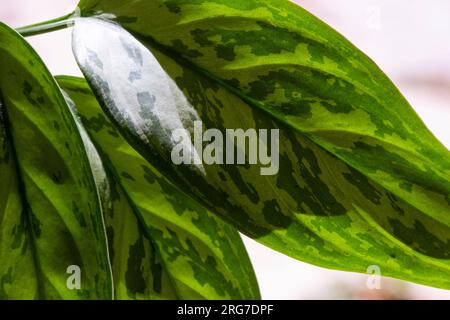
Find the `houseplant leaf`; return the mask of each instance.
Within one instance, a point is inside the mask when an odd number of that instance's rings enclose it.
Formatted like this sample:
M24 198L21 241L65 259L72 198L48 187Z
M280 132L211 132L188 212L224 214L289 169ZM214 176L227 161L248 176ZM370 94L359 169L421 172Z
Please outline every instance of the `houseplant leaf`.
M412 189L409 197L379 181L372 172L361 170L360 164L366 162L368 154L357 148L358 143L371 135L361 135L355 143L354 158L362 161L357 165L345 158L337 145L330 149L326 131L335 130L336 145L357 134L350 132L354 123L356 130L370 130L370 125L358 127L371 117L369 109L354 107L358 122L347 114L343 116L340 111L348 94L351 101L355 93L344 84L337 91L323 90L328 82L306 70L302 76L279 79L274 92L260 101L243 90L238 90L175 52L146 38L132 36L115 24L97 19L81 19L76 22L74 32L74 51L80 66L105 111L118 126L131 145L161 172L191 197L234 224L243 232L264 244L300 260L334 269L363 272L371 265L379 265L384 275L444 288L450 288L449 267L450 246L448 241L449 227L446 220L448 205L442 193L448 186L444 158L435 164L420 157L435 174L421 180L422 171L409 165L404 151L409 141L396 144L391 139L388 147L392 155L401 154L395 161L382 150L372 157L372 164L389 171L398 165L408 167L409 174L404 181L396 177L403 189ZM259 166L190 165L176 166L171 161L171 152L175 143L170 135L175 129L183 128L188 136L194 131L194 120L201 120L205 128L280 129L280 163L278 176L261 176ZM120 2L112 1L107 3L97 2L103 11L114 13L123 24L131 29L133 19L130 10L139 8L141 13L153 15L156 11L166 18L175 18L186 11L168 8L164 5L152 7L157 1L145 4L155 10L150 12L141 0L109 12L107 7ZM281 116L274 111L267 112L266 104L283 102L285 112L296 105L300 109L305 105L296 100L295 90L311 90L308 100L322 111L322 104L335 111L323 117ZM449 153L435 141L391 84L389 101L395 98L402 103L389 112L407 114L412 120L407 124L398 118L390 119L381 114L377 121L401 121L403 125L414 125L421 131L424 142L416 147L424 149L424 144L436 146L434 152L445 156ZM211 10L214 1L201 2L209 9L201 10L193 2L186 14L213 15L210 21L198 19L213 29L223 23L224 7L232 1L222 1L221 11ZM354 50L346 41L296 7L292 7L294 12L329 33L324 34ZM413 176L421 189L433 186L434 192L421 194L431 203L426 207L418 204L413 196L417 190L408 184ZM354 61L356 68L368 63L369 73L378 81L387 82L386 77L358 52L354 54L365 63ZM187 25L178 29L178 24L168 28L166 23L147 32L164 31L169 38L172 31L189 27L189 21L196 21L193 16L184 21ZM236 15L229 29L241 31L240 20L252 23L241 17L244 13L233 11ZM283 67L281 63L268 64L266 60L251 60L262 63L260 68ZM306 129L299 124L312 127L313 120L329 129ZM242 77L257 76L259 67L242 73ZM151 24L149 16L141 16L135 22ZM298 61L288 54L284 63L295 65ZM289 85L290 99L284 95L283 86ZM209 58L220 66L227 62L219 59ZM201 60L202 52L195 54L185 48L187 52ZM281 58L283 51L278 54L269 54L272 59ZM328 95L339 95L341 100L332 101ZM309 87L301 85L295 81L311 82ZM260 86L271 86L269 77ZM322 49L327 53L328 47L323 42ZM245 63L243 57L235 63ZM342 132L344 123L348 134ZM409 139L418 142L413 134ZM359 88L357 94L365 95Z
M96 187L87 157L75 123L57 84L39 57L21 36L0 22L0 191L0 299L112 299L111 279L104 225ZM79 266L81 273L81 289L71 288L70 271Z
M145 235L143 229L136 216L132 207L122 189L115 181L111 172L107 171L96 148L85 130L74 103L67 93L63 91L80 133L94 174L102 205L107 233L114 288L114 298L118 300L146 300L177 299L175 290L162 264L160 256L151 240ZM74 79L74 85L70 85L72 79L63 78L58 81L64 85L64 80L73 97L83 97L82 87L76 85L83 80ZM95 98L89 95L89 99L93 99L95 104Z
M113 180L115 193L121 195L136 214L147 236L154 244L162 262L158 272L167 272L178 298L185 299L259 299L259 291L249 259L238 233L191 200L166 180L124 140L100 107L84 79L69 77L58 77L58 81L75 103L85 127L96 145Z
M443 223L450 226L449 203L449 181L450 159L448 150L434 138L391 82L371 60L335 31L297 5L285 0L252 0L243 2L231 0L189 0L123 1L81 0L79 5L83 16L104 14L139 36L144 43L163 48L173 57L207 75L250 102L252 106L263 110L302 133L308 138L382 186Z

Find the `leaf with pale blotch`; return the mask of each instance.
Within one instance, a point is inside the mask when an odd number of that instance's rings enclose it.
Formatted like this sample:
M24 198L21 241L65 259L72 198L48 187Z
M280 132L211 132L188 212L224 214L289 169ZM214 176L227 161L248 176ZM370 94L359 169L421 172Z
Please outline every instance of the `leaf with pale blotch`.
M169 282L163 277L168 276L175 291L175 297L183 299L259 299L259 292L253 270L242 242L237 232L194 202L173 186L133 149L128 144L104 113L84 80L70 77L58 77L59 83L75 102L77 109L88 132L100 152L106 167L111 173L113 195L122 200L120 206L126 207L125 212L133 211L141 224L136 228L141 229L154 245L158 259L152 265L154 291L167 290L164 297L169 298ZM131 260L126 269L133 274L133 268L144 258L138 253L143 253L142 243L136 242L132 247L137 253L130 254L136 261ZM109 234L114 238L119 237L112 248L113 266L114 271L116 253L121 247L119 240L123 233L116 227L119 220ZM125 219L121 214L122 208L114 208L114 219ZM125 223L131 227L132 221Z
M298 259L324 267L364 273L370 265L379 265L383 275L450 289L450 255L447 152L428 132L388 80L369 60L333 31L297 7L281 2L275 10L270 1L135 1L122 6L123 1L82 1L81 9L115 14L119 23L142 35L136 38L113 23L92 19L81 19L75 24L73 44L78 63L106 112L133 146L166 177L192 198L234 224L243 232L264 244ZM260 176L260 166L205 165L175 166L169 159L174 142L171 138L172 129L181 127L192 136L192 122L199 118L206 128L280 129L280 172L274 176Z
M143 42L164 49L172 57L180 60L233 91L256 107L265 111L303 134L312 141L427 215L450 226L450 155L448 150L432 135L392 83L371 60L335 31L297 5L285 0L157 0L153 1L93 0L81 0L79 5L83 16L104 13L140 37Z
M73 118L56 82L32 48L15 31L0 23L0 236L0 299L112 299L111 271L108 261L107 243L100 204L90 165L80 136ZM67 272L70 266L79 266L81 288L77 289L70 286L78 284Z

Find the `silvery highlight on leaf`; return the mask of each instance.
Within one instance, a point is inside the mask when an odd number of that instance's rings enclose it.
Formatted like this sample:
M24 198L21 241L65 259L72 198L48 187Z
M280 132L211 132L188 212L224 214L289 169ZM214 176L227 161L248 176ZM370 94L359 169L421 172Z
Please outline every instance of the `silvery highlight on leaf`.
M262 0L73 0L74 11L59 18L15 29L11 18L0 10L0 217L0 300L261 300L270 295L265 272L274 261L281 280L285 256L314 266L324 275L328 269L360 273L360 295L335 298L407 298L400 295L388 295L390 281L406 286L418 284L450 291L450 152L431 132L388 76L367 56L342 35L300 6L308 1ZM52 75L53 63L40 57L27 38L67 28L73 56L79 75ZM211 318L221 315L270 315L277 309L270 305L225 305L224 310L183 304L175 315ZM370 33L390 32L382 7L370 3L362 22ZM257 263L256 250L267 246L268 266ZM41 38L56 53L56 41Z

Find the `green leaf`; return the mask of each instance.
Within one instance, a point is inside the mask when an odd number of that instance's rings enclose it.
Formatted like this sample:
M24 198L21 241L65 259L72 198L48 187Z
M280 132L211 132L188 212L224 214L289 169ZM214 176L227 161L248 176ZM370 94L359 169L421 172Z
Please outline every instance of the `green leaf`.
M135 1L131 4L122 0L103 1L99 0L80 0L81 15L109 14L127 29L143 37L142 42L167 49L173 58L177 58L225 85L241 96L251 101L252 106L262 109L301 132L316 143L389 190L405 199L419 209L449 225L449 182L450 159L448 150L434 138L391 82L372 61L339 34L295 4L284 0L250 0L245 2L232 0L177 0Z
M75 123L56 82L32 48L15 31L0 23L0 243L0 299L112 299L111 276L105 231L98 195L91 168ZM80 267L81 287L78 291L72 287L71 266Z
M117 185L112 173L107 171L95 146L85 129L80 118L74 102L67 93L63 91L67 102L71 110L83 140L99 192L107 230L109 249L114 282L114 297L118 300L145 300L176 299L176 293L162 265L161 259L152 242L144 233L143 229L137 218L131 205L121 187ZM73 78L59 78L59 83L75 98L84 105L96 104L95 98L86 89L84 80Z
M364 273L370 265L379 265L384 275L449 289L450 225L450 159L448 150L434 138L391 82L372 61L329 27L297 6L286 1L179 0L169 1L99 1L81 0L82 15L104 14L134 33L135 39L108 22L77 21L74 32L74 50L80 66L106 111L121 128L128 141L151 163L182 190L214 212L233 222L242 231L266 245L301 260L325 267ZM170 153L174 143L170 138L170 131L181 126L191 133L194 119L201 119L206 128L280 129L280 170L277 176L261 176L259 166L174 166L170 160ZM165 70L160 68L143 45L151 49Z
M113 194L121 201L113 210L112 219L123 219L123 206L128 214L131 210L138 217L139 223L131 221L124 223L132 228L142 230L155 248L155 262L150 265L153 275L153 290L158 292L167 288L166 298L170 298L171 293L182 299L259 299L259 292L253 270L242 242L236 231L198 205L172 185L132 148L128 144L103 112L84 79L68 77L58 77L58 82L74 101L85 127L96 145L107 168L111 174ZM142 241L127 241L130 245L128 250L134 250L134 254L124 254L131 257L126 265L123 257L116 258L116 252L122 249L122 241L115 239L123 237L125 233L119 231L124 222L116 221L109 233L114 240L113 253L113 268L120 263L127 272L145 258L138 253L143 252ZM170 285L164 277L169 277L175 293L170 292Z

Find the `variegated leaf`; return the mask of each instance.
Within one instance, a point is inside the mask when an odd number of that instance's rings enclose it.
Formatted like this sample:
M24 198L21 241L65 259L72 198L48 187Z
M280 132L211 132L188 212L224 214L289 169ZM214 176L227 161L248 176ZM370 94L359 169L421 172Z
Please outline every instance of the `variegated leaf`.
M427 129L392 83L371 60L335 31L300 7L286 0L157 0L151 1L139 0L132 3L121 0L81 0L79 5L83 16L104 14L140 36L145 43L164 48L173 58L182 59L184 63L195 68L250 102L252 106L263 110L302 133L312 141L424 213L450 226L450 153Z
M112 299L111 271L109 264L104 224L98 196L89 162L74 120L56 82L32 48L15 31L0 23L0 299ZM79 278L79 288L76 277L71 279L71 275Z
M155 246L158 259L152 266L154 292L166 290L164 298L170 298L169 282L165 279L166 275L173 286L175 297L183 299L259 299L259 293L253 270L242 242L237 232L194 202L173 186L133 149L128 144L109 120L96 101L85 80L67 77L59 77L58 81L75 102L85 126L101 154L114 182L112 194L118 195L122 202L121 206L115 209L113 219L124 219L121 207L126 207L125 212L134 211L140 223L138 228L142 228L147 236ZM132 268L139 264L143 258L139 253L143 250L141 242L135 242L131 249L137 251L126 268L133 272ZM122 243L115 240L112 250L113 262L113 271L116 264L116 252L122 247ZM109 234L113 239L123 237L116 224Z
M396 117L380 113L375 104L360 105L352 99L365 94L361 89L351 88L342 78L324 79L317 75L329 73L302 66L294 77L285 69L296 68L298 61L306 65L307 52L320 42L306 43L297 38L298 51L292 53L275 45L288 46L290 33L276 25L274 33L257 36L269 23L255 28L248 45L230 45L235 59L226 59L210 52L208 44L199 51L191 51L182 37L192 24L198 23L209 30L225 26L231 33L246 30L246 26L269 16L279 17L267 7L255 5L274 1L168 1L136 2L121 6L122 1L96 1L99 10L113 14L128 28L161 36L164 47L149 38L135 37L112 23L95 19L81 19L76 23L74 33L74 51L80 66L107 114L120 128L127 139L145 158L189 196L236 225L242 231L264 244L298 259L318 265L341 270L365 272L370 265L380 265L383 275L450 289L449 267L450 249L448 217L448 179L445 167L447 152L430 134L381 72L343 39L297 7L281 2L277 9L290 8L293 13L285 13L286 23L297 17L303 17L318 29L316 33L341 43L356 56L341 56L344 66L357 68L367 65L369 76L383 82L383 90L390 93L387 103L396 97L398 103L390 110ZM205 128L229 129L280 129L279 172L276 176L261 176L259 166L207 165L176 166L171 161L171 152L175 142L170 134L177 128L183 128L188 136L192 135L194 120L201 120ZM373 146L379 151L369 157L370 135L357 134L351 130L370 130L377 126L372 121L383 123L399 121L406 126L415 126L424 139L419 145L413 133L399 145L388 139L401 139L400 135L383 133ZM425 178L421 169L412 167L412 159L404 153L407 143L420 150L425 142L443 157L434 163L425 159L434 153L427 152L421 158L432 172ZM258 98L238 85L243 78L259 77L259 71L268 74L251 85L257 93L268 92ZM429 205L420 205L414 196L419 188L433 190L420 195ZM352 145L352 162L341 151L340 143ZM411 191L408 196L389 186L389 179ZM181 40L171 48L164 41L171 38L172 30ZM219 71L232 72L234 81L219 80ZM370 160L377 170L362 170L361 165ZM310 108L311 113L295 116L290 113ZM322 39L322 53L326 56L329 43ZM276 50L260 56L265 40L269 41L265 50ZM405 175L404 179L386 175L387 171ZM183 53L192 57L176 54L177 45L184 46ZM351 110L343 114L347 95ZM209 41L221 41L221 35L208 37ZM241 34L230 42L248 39ZM330 60L323 58L322 67L326 68ZM376 177L383 171L384 182ZM246 63L255 65L251 69L243 67ZM302 33L301 22L295 30ZM413 178L418 187L410 187ZM400 114L413 119L407 122ZM351 143L349 137L359 137ZM211 21L202 18L210 15ZM82 8L90 1L83 1ZM142 28L147 23L151 28ZM419 166L419 157L414 163Z
M123 190L113 177L113 174L106 169L96 148L85 129L79 116L74 101L69 97L71 96L84 105L96 104L95 98L88 92L84 80L73 78L59 78L59 82L70 94L63 92L76 122L84 143L102 204L108 238L109 254L112 268L114 288L114 297L118 300L149 300L176 299L177 295L163 266L160 256L151 240L146 236L143 228L135 214L134 210Z

